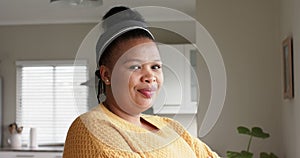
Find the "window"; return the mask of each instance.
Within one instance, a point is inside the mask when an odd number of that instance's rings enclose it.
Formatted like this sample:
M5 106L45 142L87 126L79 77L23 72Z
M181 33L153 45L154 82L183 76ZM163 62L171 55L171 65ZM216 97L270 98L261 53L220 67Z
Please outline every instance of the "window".
M88 90L86 86L81 86L79 85L87 80L87 68L84 64L74 66L72 61L21 61L16 63L17 65L17 101L16 122L24 127L22 134L23 143L29 144L29 132L30 127L37 127L37 138L38 144L43 144L64 143L68 129L74 119L81 113L87 111Z

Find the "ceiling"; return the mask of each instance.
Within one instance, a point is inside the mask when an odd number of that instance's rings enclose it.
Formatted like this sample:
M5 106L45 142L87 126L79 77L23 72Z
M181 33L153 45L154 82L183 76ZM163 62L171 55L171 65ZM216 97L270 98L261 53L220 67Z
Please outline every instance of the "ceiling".
M119 5L123 5L131 7L148 6L157 6L166 7L178 10L183 12L193 17L194 17L195 13L195 6L196 0L184 0L186 1L178 0L103 0L103 5L98 7L69 6L61 6L57 4L50 4L49 1L51 0L0 0L0 25L13 25L36 24L43 24L66 23L80 23L99 22L102 16L106 11L113 6ZM156 12L151 13L151 15L153 20L160 19L161 14ZM176 16L174 16L169 19L176 19Z

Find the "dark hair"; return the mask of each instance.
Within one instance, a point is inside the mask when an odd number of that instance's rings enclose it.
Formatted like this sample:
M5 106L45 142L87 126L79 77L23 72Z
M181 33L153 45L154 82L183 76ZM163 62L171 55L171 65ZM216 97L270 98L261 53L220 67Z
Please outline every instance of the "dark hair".
M116 6L118 7L114 7L109 10L103 17L102 20L104 20L113 15L118 13L129 9L128 7L122 6Z
M127 32L126 32L118 37L109 44L103 52L101 56L98 64L99 66L103 65L107 65L112 62L110 60L110 59L112 55L112 49L117 46L117 44L130 39L139 38L148 38L153 40L152 36L147 32L145 30L139 29L135 29ZM104 22L102 24L104 28L112 27L111 26L111 24L106 22L105 20L110 17L121 12L122 15L124 10L125 11L122 20L135 20L145 22L142 16L138 13L134 11L127 7L121 6L117 7L115 7L109 10L103 17Z
M106 49L104 51L100 58L99 62L99 66L103 65L107 65L112 62L111 61L110 58L111 58L113 54L112 53L113 48L117 46L118 44L122 42L130 39L141 38L147 38L152 39L152 38L148 33L141 29L136 29L127 32L118 37L113 41L112 41L110 45L108 45Z

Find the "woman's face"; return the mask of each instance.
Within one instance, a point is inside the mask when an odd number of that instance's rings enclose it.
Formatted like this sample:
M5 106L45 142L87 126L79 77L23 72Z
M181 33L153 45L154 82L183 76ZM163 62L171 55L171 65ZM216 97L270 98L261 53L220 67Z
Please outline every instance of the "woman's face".
M112 51L118 55L114 56L113 63L114 63L113 70L111 76L111 85L113 96L117 104L121 109L127 113L132 114L138 114L146 110L152 106L153 102L159 91L163 82L162 65L158 49L155 43L151 40L147 38L136 38L134 39L130 39L120 43L116 45L118 46Z

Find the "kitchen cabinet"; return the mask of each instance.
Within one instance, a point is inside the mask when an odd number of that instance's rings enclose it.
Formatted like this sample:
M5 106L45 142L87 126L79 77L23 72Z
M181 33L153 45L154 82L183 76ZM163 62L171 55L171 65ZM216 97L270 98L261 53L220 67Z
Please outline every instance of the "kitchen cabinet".
M196 59L195 54L197 49L191 44L187 44L167 45L159 44L158 46L163 64L164 82L163 86L154 104L153 109L154 114L193 114L197 113L198 84L197 78L194 70L196 69Z
M0 148L0 158L62 158L63 148L64 147L58 147L54 146L56 147L44 147L30 148L26 147L16 148Z
M18 151L0 151L0 157L3 158L62 158L62 152L40 152L36 151L32 152Z

